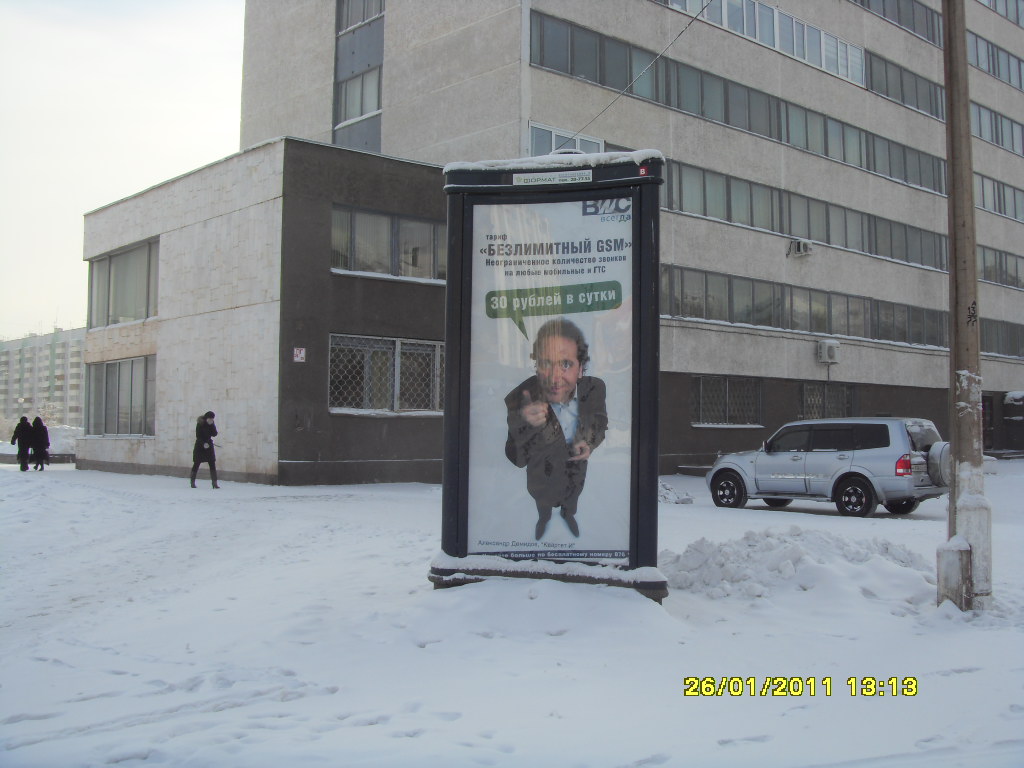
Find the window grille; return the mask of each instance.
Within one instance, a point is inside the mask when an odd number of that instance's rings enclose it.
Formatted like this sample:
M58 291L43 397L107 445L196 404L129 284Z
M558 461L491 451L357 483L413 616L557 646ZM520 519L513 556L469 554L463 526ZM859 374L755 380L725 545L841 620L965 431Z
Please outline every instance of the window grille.
M694 424L716 424L751 425L760 423L761 403L761 383L759 379L710 376L700 376L695 378L692 393L692 419Z
M333 409L377 410L390 411L442 411L441 393L444 372L443 361L443 343L338 335L330 335L328 406Z
M848 417L852 415L852 386L819 382L808 382L803 385L802 401L802 408L803 418L811 419Z

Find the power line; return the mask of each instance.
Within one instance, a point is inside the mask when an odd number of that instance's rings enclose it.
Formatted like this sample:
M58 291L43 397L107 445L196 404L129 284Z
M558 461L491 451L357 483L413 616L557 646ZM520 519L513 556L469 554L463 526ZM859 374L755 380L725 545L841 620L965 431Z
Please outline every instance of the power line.
M574 140L614 105L650 68L654 66L657 61L662 58L665 54L692 25L704 11L715 0L707 0L701 8L689 21L681 30L643 70L639 73L621 90L616 95L611 102L573 135L570 140Z

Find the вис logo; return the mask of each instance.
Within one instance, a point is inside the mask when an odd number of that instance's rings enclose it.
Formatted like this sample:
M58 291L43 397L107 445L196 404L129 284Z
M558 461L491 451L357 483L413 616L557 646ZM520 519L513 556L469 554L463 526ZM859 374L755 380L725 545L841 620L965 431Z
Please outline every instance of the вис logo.
M582 201L582 214L585 216L622 214L631 212L632 204L632 198L619 198L611 199Z

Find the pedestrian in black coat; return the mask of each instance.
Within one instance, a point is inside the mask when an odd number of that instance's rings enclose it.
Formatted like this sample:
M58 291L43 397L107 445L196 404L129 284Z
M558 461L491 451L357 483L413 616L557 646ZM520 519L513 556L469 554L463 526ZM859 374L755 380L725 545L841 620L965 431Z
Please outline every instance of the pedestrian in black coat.
M32 428L26 416L22 416L12 435L11 444L18 446L17 456L21 471L28 471L29 454L32 442Z
M215 416L214 412L209 411L197 418L196 429L196 438L193 453L193 464L190 477L191 487L196 488L195 482L199 468L202 463L209 463L210 471L213 489L219 488L216 469L216 459L213 438L219 434L214 422Z
M49 451L50 443L48 435L48 429L38 415L32 422L32 433L31 442L32 454L35 465L33 469L42 471L49 462Z

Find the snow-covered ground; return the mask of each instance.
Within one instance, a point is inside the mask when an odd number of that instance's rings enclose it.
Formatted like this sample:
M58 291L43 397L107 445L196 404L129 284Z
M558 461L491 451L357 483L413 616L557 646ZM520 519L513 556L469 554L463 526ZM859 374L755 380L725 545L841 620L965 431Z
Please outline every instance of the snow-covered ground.
M672 591L661 606L629 589L512 578L435 591L426 577L440 540L440 489L421 485L274 487L230 483L191 490L184 479L85 472L55 465L41 473L0 466L0 767L51 768L116 765L212 768L540 766L856 766L860 768L1010 768L1024 763L1024 461L989 462L985 491L993 506L994 607L972 616L935 603L935 552L946 536L946 501L932 499L908 517L842 518L827 504L796 504L788 510L714 508L700 477L664 477L695 503L660 505L660 567ZM883 696L852 695L850 678L896 678L898 695L885 683ZM696 696L689 677L725 680L722 695ZM777 688L802 695L760 695Z

